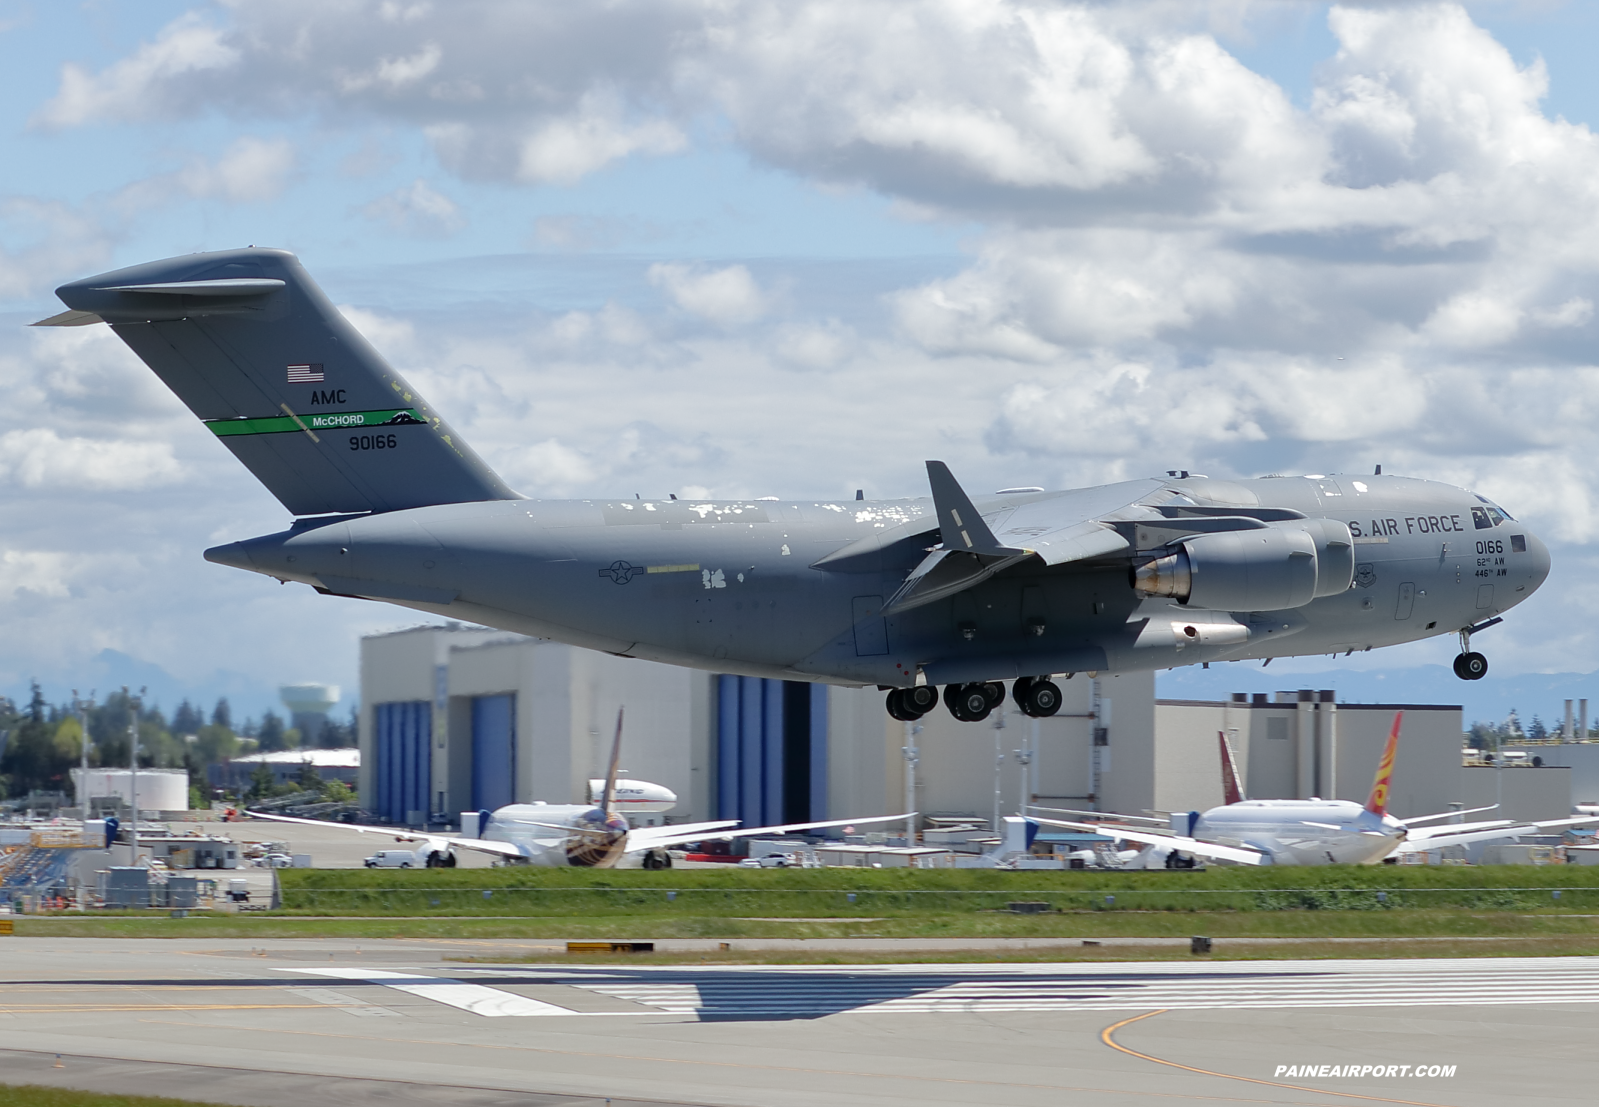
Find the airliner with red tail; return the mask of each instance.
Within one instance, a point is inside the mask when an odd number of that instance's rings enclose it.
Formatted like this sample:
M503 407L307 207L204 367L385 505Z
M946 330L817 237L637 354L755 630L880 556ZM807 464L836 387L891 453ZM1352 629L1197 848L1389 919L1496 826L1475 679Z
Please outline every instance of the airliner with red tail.
M1164 821L1140 816L1109 815L1106 822L1061 821L1033 816L1041 824L1095 832L1147 847L1127 867L1181 867L1185 856L1245 864L1309 865L1377 863L1391 857L1499 838L1508 838L1571 826L1599 824L1599 815L1531 823L1507 819L1425 826L1419 825L1491 808L1399 819L1388 812L1389 790L1404 712L1397 712L1366 804L1345 800L1244 798L1233 754L1224 732L1218 734L1225 803L1202 813L1173 813L1170 830L1158 829Z

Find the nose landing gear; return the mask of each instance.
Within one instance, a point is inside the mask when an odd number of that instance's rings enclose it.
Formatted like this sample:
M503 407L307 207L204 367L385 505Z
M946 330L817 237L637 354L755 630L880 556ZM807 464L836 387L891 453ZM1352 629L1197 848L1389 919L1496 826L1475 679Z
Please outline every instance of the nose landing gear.
M1478 680L1486 676L1488 669L1488 662L1485 656L1479 652L1470 651L1471 632L1477 627L1467 627L1460 631L1461 652L1453 661L1453 670L1456 676L1463 680Z

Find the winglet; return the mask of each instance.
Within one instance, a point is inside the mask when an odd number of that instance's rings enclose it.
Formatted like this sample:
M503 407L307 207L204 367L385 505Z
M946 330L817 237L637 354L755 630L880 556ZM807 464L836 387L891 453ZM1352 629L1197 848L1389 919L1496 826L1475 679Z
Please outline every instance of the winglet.
M1395 715L1391 731L1375 777L1372 792L1365 806L1366 810L1380 817L1386 814L1390 791L1390 784L1402 722L1403 711L1398 711Z
M624 708L619 708L613 744L602 801L605 818L608 823L614 812L616 784L619 770Z
M1028 552L1001 545L957 481L946 464L940 461L928 460L926 465L944 549L985 555L1010 556Z
M1218 731L1224 794L1224 805L1238 804L1244 798L1241 784L1230 744L1224 731Z

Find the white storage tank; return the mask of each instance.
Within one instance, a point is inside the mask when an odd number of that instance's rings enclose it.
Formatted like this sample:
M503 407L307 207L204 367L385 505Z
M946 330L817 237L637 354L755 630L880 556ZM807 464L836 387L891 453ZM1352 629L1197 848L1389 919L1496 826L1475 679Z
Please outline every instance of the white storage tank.
M137 775L138 803L140 811L183 811L189 809L189 778L186 770L168 769L140 769ZM74 767L71 773L78 796L87 799L115 796L128 804L132 804L133 775L128 769L94 768L87 770L87 778L82 780L83 770Z

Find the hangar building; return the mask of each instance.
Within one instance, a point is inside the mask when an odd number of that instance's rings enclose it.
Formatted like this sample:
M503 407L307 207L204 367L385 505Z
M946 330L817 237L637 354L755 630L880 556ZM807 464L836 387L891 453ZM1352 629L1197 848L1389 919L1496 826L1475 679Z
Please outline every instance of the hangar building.
M667 822L736 817L754 824L889 814L907 810L908 787L923 818L1013 815L1026 798L1040 805L1125 812L1202 810L1222 802L1218 731L1230 736L1247 794L1255 798L1332 797L1365 800L1396 705L1339 704L1329 691L1237 695L1227 702L1156 700L1152 673L1061 680L1064 702L1056 717L1029 720L1010 705L983 724L959 723L940 708L913 725L888 718L880 691L715 674L615 656L497 631L443 624L369 636L361 641L360 788L363 806L385 822L416 826L515 801L585 802L588 780L603 776L618 708L627 709L622 765L627 775L668 786L680 797ZM1569 769L1494 771L1462 768L1460 707L1406 704L1406 722L1395 771L1392 809L1402 817L1483 805L1501 794L1512 817L1560 817L1570 810Z

